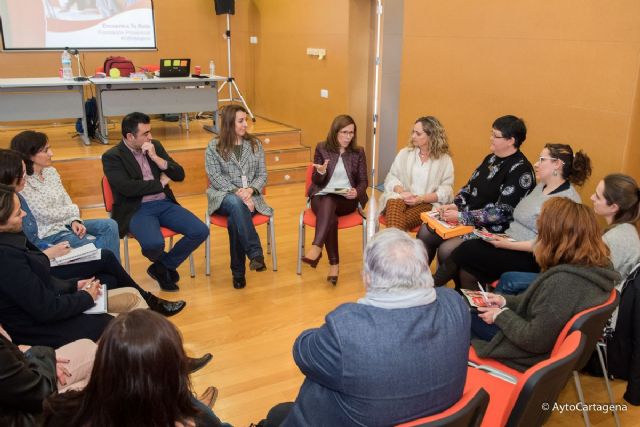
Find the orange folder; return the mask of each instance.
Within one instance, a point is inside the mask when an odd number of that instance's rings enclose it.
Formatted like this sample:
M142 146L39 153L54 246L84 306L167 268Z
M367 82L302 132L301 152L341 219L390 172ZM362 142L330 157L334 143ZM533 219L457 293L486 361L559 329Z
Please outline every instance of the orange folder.
M474 228L473 226L465 225L452 225L440 220L438 213L434 211L421 213L421 220L426 224L428 228L435 231L438 235L444 239L448 239L454 237L459 236L473 232Z

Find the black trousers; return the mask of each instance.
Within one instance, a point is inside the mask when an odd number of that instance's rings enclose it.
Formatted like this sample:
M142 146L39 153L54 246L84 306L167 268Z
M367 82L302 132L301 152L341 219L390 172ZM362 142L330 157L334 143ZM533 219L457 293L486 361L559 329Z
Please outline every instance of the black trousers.
M105 249L101 249L101 260L57 266L51 268L51 274L57 278L69 280L77 280L86 279L95 276L102 283L107 285L108 289L115 289L125 287L131 287L137 289L143 298L149 294L135 282L118 261L113 253Z

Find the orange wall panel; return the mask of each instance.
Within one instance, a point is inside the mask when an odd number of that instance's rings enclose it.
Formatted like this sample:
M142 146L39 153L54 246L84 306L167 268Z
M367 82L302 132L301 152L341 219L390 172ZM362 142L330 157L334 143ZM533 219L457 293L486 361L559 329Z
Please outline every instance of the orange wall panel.
M499 1L483 2L407 0L405 5L398 147L404 146L412 121L420 115L431 114L441 119L448 132L453 151L457 186L461 186L488 151L490 125L497 116L514 114L524 118L530 131L522 150L533 162L546 142L568 143L576 150L583 149L593 160L594 174L581 193L585 201L601 177L610 172L623 170L626 156L638 154L638 150L628 150L632 125L639 119L632 114L640 60L640 2L629 0L606 4L598 1L520 2Z

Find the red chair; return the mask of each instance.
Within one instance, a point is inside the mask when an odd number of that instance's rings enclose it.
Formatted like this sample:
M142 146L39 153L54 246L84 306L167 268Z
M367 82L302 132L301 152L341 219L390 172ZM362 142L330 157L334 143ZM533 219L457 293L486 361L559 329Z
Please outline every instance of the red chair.
M385 226L386 228L387 224L385 215L381 214L380 214L378 218L378 223L376 229L377 232L379 229L379 225L381 224ZM416 233L419 231L420 227L420 225L419 225L409 230L412 233Z
M302 266L301 259L303 255L305 246L305 226L316 227L316 216L312 210L308 200L306 209L301 212L299 220L298 257L297 255L297 274L301 276L302 270ZM363 252L366 245L367 238L366 231L366 219L362 213L360 205L357 210L352 213L338 217L338 229L344 229L358 226L362 226L362 244ZM312 176L314 168L311 163L307 169L306 173L305 190L305 197L308 193L308 190L312 182Z
M263 224L267 224L267 254L271 254L273 271L277 271L277 261L276 248L275 231L274 216L267 216L256 212L252 219L254 226L258 226ZM210 215L205 211L205 223L227 229L227 217L215 214ZM211 233L209 233L205 242L206 270L206 275L210 275L211 265L210 267L211 249ZM266 186L263 189L263 195L266 195Z
M106 176L103 176L102 181L102 185L103 199L106 211L111 215L114 199L112 190ZM130 270L130 263L128 245L129 237L136 238L131 234L129 233L124 236L124 249L125 269L129 274ZM165 239L170 238L169 245L170 250L173 246L173 237L181 233L179 233L162 226L160 230ZM195 270L193 253L189 255L190 269L190 276L195 278Z
M609 383L607 370L602 357L601 350L596 344L601 337L605 324L619 303L619 293L614 289L607 300L601 304L587 309L574 315L567 323L560 333L551 352L551 357L558 353L567 336L574 331L581 331L585 336L585 349L577 363L577 367L573 371L574 380L580 402L584 403L584 398L578 372L588 361L594 349L598 352L604 374L604 379L611 403L615 403L612 391ZM469 358L469 364L488 371L500 372L519 382L524 374L493 359L480 358L476 353L473 347L470 347ZM619 418L614 406L612 411L616 425L619 425ZM586 425L590 425L588 415L585 409L583 416Z
M467 389L466 387L460 400L449 408L442 412L413 421L395 426L397 427L476 427L480 426L488 406L490 398L486 390L479 386L471 386Z
M482 425L484 427L506 426L511 427L538 427L544 424L552 413L552 408L578 362L586 347L586 337L579 331L574 331L562 343L555 354L549 358L533 366L523 373L515 383L508 381L503 378L473 367L468 367L466 387L482 387L490 394L490 401Z

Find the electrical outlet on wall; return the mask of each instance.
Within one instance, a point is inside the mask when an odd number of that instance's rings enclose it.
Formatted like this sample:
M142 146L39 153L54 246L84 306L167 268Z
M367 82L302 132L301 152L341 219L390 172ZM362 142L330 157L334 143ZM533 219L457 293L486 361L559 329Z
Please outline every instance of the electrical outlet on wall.
M321 98L327 98L329 97L329 93L327 89L321 89L320 94Z
M258 44L258 40L257 36L250 36L250 44Z

